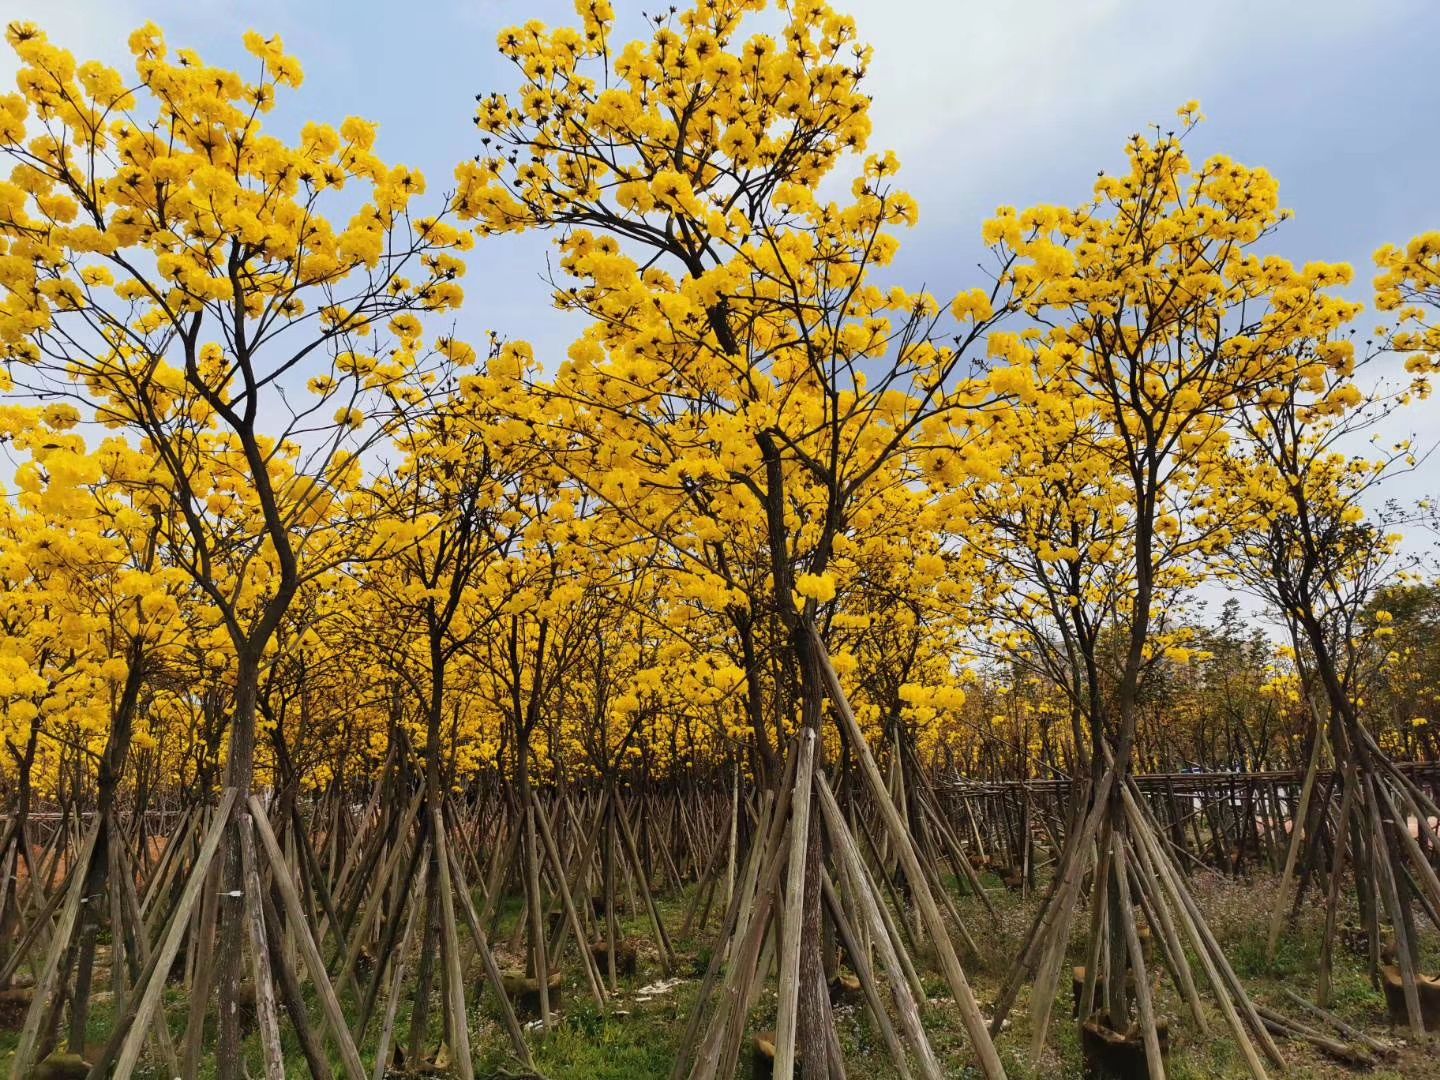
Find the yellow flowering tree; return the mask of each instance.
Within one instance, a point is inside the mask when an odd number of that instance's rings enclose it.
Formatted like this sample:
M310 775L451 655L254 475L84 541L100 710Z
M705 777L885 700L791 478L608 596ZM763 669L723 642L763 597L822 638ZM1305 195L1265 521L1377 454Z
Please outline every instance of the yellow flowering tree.
M1412 1030L1422 1030L1414 970L1418 958L1411 912L1416 897L1432 910L1440 899L1440 882L1413 867L1419 855L1404 823L1407 815L1419 815L1419 829L1431 832L1425 818L1435 812L1432 801L1394 767L1375 735L1375 721L1365 716L1361 705L1378 683L1392 630L1390 613L1373 605L1380 586L1404 575L1406 559L1400 554L1395 509L1366 513L1384 479L1414 467L1418 459L1408 439L1383 443L1374 438L1369 455L1354 454L1354 443L1428 386L1425 364L1410 363L1411 379L1394 387L1360 381L1382 352L1357 357L1353 342L1330 333L1296 344L1297 378L1241 404L1236 412L1240 433L1227 474L1229 491L1244 525L1235 536L1232 567L1237 576L1285 620L1303 684L1325 707L1312 703L1314 744L1309 769L1314 774L1324 746L1340 774L1347 820L1340 833L1355 874L1361 911L1373 947L1379 950L1382 918L1394 925ZM1297 828L1269 939L1273 955L1301 835ZM1322 955L1322 995L1328 993L1330 950L1327 944ZM1337 919L1335 891L1327 903L1328 926Z
M81 64L32 25L16 23L6 33L20 61L19 94L6 96L0 150L14 168L0 189L0 359L19 386L73 396L98 423L126 431L156 463L161 489L171 497L161 542L218 610L237 660L225 782L234 791L241 831L249 829L257 689L268 646L302 580L340 557L344 534L318 527L337 496L356 482L360 454L423 380L427 354L418 314L456 306L466 235L444 221L452 207L442 202L433 216L414 216L411 202L424 193L424 179L404 166L388 167L374 154L375 126L352 118L339 127L308 123L292 146L261 128L279 93L300 86L302 71L277 38L245 36L258 68L251 80L207 65L188 49L172 56L158 29L148 25L131 36L134 79L97 63ZM222 908L218 962L221 1076L239 1075L237 991L249 902ZM241 842L226 842L226 889L242 893ZM262 1023L269 1059L280 1052L273 1014ZM331 207L351 211L343 226L326 217Z
M516 93L481 95L476 118L485 150L460 169L459 203L485 233L555 227L569 284L557 283L556 303L592 319L556 381L559 395L587 418L573 428L597 433L595 487L674 543L696 550L725 538L723 515L733 515L761 533L767 604L790 653L778 699L794 703L802 742L813 746L831 686L818 615L836 596L835 542L851 528L855 507L925 419L973 400L957 380L966 351L1008 307L1008 287L966 294L954 305L872 281L898 249L893 230L916 221L915 201L895 187L893 154L867 156L843 201L829 201L818 187L848 154L863 152L869 136L868 99L862 89L869 55L850 20L816 0L781 7L777 35L751 31L745 20L767 5L749 0L709 2L659 17L649 38L621 45L611 41L613 14L604 0L577 4L582 26L549 30L535 23L502 32L498 45L520 74ZM809 790L809 768L797 772L794 801L809 804L802 893L786 903L787 936L803 945L781 976L781 1056L798 1054L806 1078L824 1075L830 1024L821 941L822 796ZM989 1075L1001 1069L948 939L936 944L974 1046ZM731 1054L741 1031L721 1011L708 1030ZM945 935L927 887L922 889L930 935ZM888 806L878 772L866 774Z
M1018 257L1012 272L1038 327L1020 334L992 333L989 346L999 363L991 384L1020 398L1046 391L1079 398L1105 434L1092 442L1103 474L1117 478L1117 504L1126 521L1131 596L1121 624L1118 668L1088 813L1067 839L1067 853L992 1024L998 1026L1023 978L1039 968L1036 1036L1031 1050L1038 1055L1073 911L1084 847L1098 837L1103 874L1110 875L1104 919L1093 922L1084 1009L1099 995L1111 1024L1124 1029L1131 1015L1126 966L1136 971L1135 998L1148 1053L1158 1058L1155 1017L1134 938L1126 867L1166 857L1132 829L1136 811L1125 803L1126 775L1136 734L1142 677L1159 644L1153 636L1157 599L1166 573L1223 552L1232 530L1213 491L1237 404L1284 393L1301 375L1307 345L1333 339L1358 308L1331 291L1349 281L1349 267L1315 263L1301 267L1256 249L1284 220L1273 175L1218 156L1195 166L1182 147L1199 115L1192 102L1181 109L1182 132L1129 140L1126 171L1098 179L1093 201L1073 209L1004 210L986 226L986 239ZM1225 1015L1254 1075L1264 1072L1251 1038L1278 1064L1280 1053L1235 983L1217 992L1236 997ZM1109 954L1103 986L1094 984L1101 949Z

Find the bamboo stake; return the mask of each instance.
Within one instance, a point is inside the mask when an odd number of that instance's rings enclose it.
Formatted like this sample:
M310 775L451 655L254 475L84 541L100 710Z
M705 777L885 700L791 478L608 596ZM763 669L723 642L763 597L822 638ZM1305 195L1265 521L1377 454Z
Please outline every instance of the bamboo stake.
M1321 728L1317 722L1312 743L1310 760L1306 772L1297 809L1292 817L1292 825L1286 860L1270 925L1266 948L1266 963L1273 963L1281 931L1284 924L1288 896L1301 844L1302 824L1306 819L1309 803L1318 771ZM1315 711L1312 699L1311 707L1312 715Z
M1372 840L1375 845L1372 862L1382 898L1389 911L1395 940L1397 961L1402 977L1402 987L1412 1034L1423 1037L1425 1028L1419 1000L1413 956L1409 944L1398 884L1394 879L1392 865L1381 819L1375 779L1367 774L1363 778Z
M924 1031L918 1008L897 950L897 941L893 940L881 916L884 909L877 900L878 894L868 880L855 838L848 828L835 798L822 772L815 780L829 834L841 861L841 869L850 882L850 888L871 926L873 936L890 984L892 998L904 1032L927 1080L938 1080L943 1075Z
M526 1068L534 1072L535 1066L528 1047L504 987L503 977L489 945L473 904L463 871L453 851L447 851L451 862L451 871L458 888L462 911L485 970L486 978L497 998L502 1019L517 1059Z
M889 799L877 765L853 713L819 634L812 625L809 629L829 694L845 733L861 766L861 770L884 822L893 835L898 853L919 903L927 931L933 939L945 974L981 1068L988 1080L1003 1080L1006 1074L989 1034L919 863L915 850L893 802Z
M567 881L563 864L544 811L537 799L534 810L542 846L555 871L555 879L566 918L575 937L576 943L591 992L598 1006L603 1009L607 999L601 984L601 979L587 940ZM557 934L558 943L563 943L563 934Z
M97 814L72 870L70 886L40 974L36 982L12 1065L13 1074L18 1077L26 1076L31 1066L51 997L60 990L61 961L69 949L74 928L84 902L84 885L102 821Z
M1125 836L1123 830L1111 830L1116 887L1115 891L1122 917L1123 928L1135 978L1136 994L1142 1037L1145 1045L1147 1070L1150 1080L1166 1080L1158 1037L1155 1014L1144 957L1129 893L1129 883L1126 868ZM1124 1032L1125 1018L1111 1016L1112 1028L1119 1024L1118 1030Z
M905 1052L877 989L875 976L845 913L843 906L828 873L822 875L823 897L841 942L854 964L868 1008L902 1080L911 1080L911 1073Z
M771 791L763 794L757 826L764 836L763 842L752 845L747 856L742 887L727 910L722 935L727 947L713 952L670 1074L670 1080L677 1080L686 1075L686 1066L690 1064L692 1080L703 1080L714 1075L715 1064L707 1060L711 1045L716 1039L717 1020L728 1008L738 967L737 959L749 938L752 921L768 909L768 896L762 898L765 883L778 876L779 864L774 862L783 846L784 824L789 805L795 760L793 748L786 758L783 781L773 802ZM727 972L720 1003L710 1017L710 1025L692 1061L690 1057L702 1030L706 1006L715 990L723 965ZM761 864L770 864L769 876L762 882L759 875Z
M1076 908L1074 903L1064 905L1060 922L1056 928L1047 952L1041 963L1030 1005L1032 1036L1030 1056L1032 1063L1038 1065L1045 1041L1056 995L1060 982L1060 976Z
M162 892L170 876L173 865L178 861L179 853L189 838L193 822L198 815L195 806L186 808L166 839L165 847L157 864L151 871L143 899L140 905L141 914L146 915L157 896Z
M444 955L444 987L448 1003L447 1016L450 1026L451 1048L461 1080L474 1080L473 1064L465 1002L449 860L440 807L431 806L432 842L436 845L439 876L442 950Z
M215 966L212 962L215 932L221 895L220 891L224 858L210 866L204 895L199 903L188 954L190 999L186 1028L183 1059L187 1075L195 1075L198 1069L204 1038L205 1020L212 992Z
M551 1008L549 994L548 952L545 945L539 860L536 845L535 808L533 802L527 799L522 810L523 819L524 871L526 883L529 930L529 949L534 969L532 973L537 982L542 1030L549 1032L551 1025Z
M1384 1057L1393 1058L1397 1052L1394 1047L1375 1039L1364 1032L1355 1028L1331 1012L1313 1003L1286 987L1281 987L1282 992L1293 1002L1322 1020L1332 1025L1346 1037L1360 1043Z
M1324 1006L1328 1004L1335 919L1338 911L1340 890L1349 849L1349 835L1346 823L1352 806L1355 788L1354 779L1354 765L1347 767L1344 782L1344 790L1335 829L1335 841L1336 855L1331 872L1326 904L1326 914L1324 930L1322 934L1320 963L1317 984L1317 1005Z
M733 898L736 872L738 837L740 780L738 759L732 770L731 810L728 833L728 849L725 882L725 907L728 908Z
M807 849L814 760L815 732L807 727L800 734L799 759L791 805L791 833L783 912L774 1073L775 1080L793 1080L795 1063L800 969L805 883L805 857Z
M675 960L672 946L650 889L627 816L618 799L612 805L619 824L621 837L635 874L641 883L641 890L666 974L673 973Z
M1155 915L1173 976L1191 1011L1192 1017L1201 1034L1208 1036L1210 1031L1188 961L1185 956L1172 916L1163 896L1157 893L1158 877L1144 844L1134 844L1134 852L1145 874L1137 874L1132 866L1132 878L1142 889L1142 899L1150 893L1147 910Z
M293 881L287 872L281 850L258 798L251 794L249 803L256 827L271 865L273 879L278 886L289 919L295 931L303 959L340 1052L347 1076L352 1080L367 1080L367 1075L348 1027L341 1007L305 917L304 908Z
M393 879L402 855L410 849L406 841L410 826L419 810L424 794L422 789L412 799L406 811L396 836L396 843L387 858L379 875L374 879L377 885L372 891L359 925L352 931L349 945L344 954L344 961L338 974L342 989L347 985L354 987L353 971L356 961L381 907L380 901L385 888Z
M152 966L147 974L144 989L133 1007L133 1015L117 1023L106 1052L91 1070L88 1080L101 1080L115 1041L124 1036L113 1074L114 1080L128 1080L138 1061L148 1027L161 1000L168 973L179 950L190 915L222 838L238 794L235 788L227 788L201 845L199 855L187 878L179 903L172 915L161 947L152 957Z
M1267 1080L1265 1069L1227 991L1227 984L1222 977L1211 949L1212 939L1208 942L1201 932L1201 927L1197 922L1198 911L1192 912L1190 898L1176 878L1176 872L1157 849L1154 840L1143 827L1133 831L1138 840L1148 847L1152 865L1159 873L1160 880L1170 898L1203 967L1217 1002L1255 1080ZM1140 819L1139 811L1127 789L1121 790L1132 819ZM1266 1031L1263 1040L1273 1049L1273 1042ZM1264 1031L1257 1016L1254 1021ZM1249 1004L1242 991L1242 1001Z
M380 1034L377 1044L373 1080L383 1080L389 1072L390 1043L393 1037L399 1001L406 972L406 961L411 943L418 906L418 879L415 887L410 891L404 928L400 939L391 973L391 986L387 996Z
M288 1015L314 1080L332 1080L333 1075L325 1050L308 1017L304 995L292 963L286 955L286 936L280 932L280 918L272 899L273 889L261 893L271 968L278 976Z
M126 927L133 947L127 953L137 990L150 961L151 951L143 931L143 920L140 913L133 872L127 862L131 857L123 847L112 848L116 870L115 879L118 897L120 918L117 923L125 937ZM153 1026L165 1065L171 1076L181 1076L181 1068L168 1026L163 1023ZM126 1011L126 1000L117 995L115 1011L123 1016Z
M788 852L788 830L782 830L775 849L767 853L768 870L757 891L754 906L742 940L736 943L733 960L704 1041L697 1054L690 1080L713 1080L718 1075L733 1075L733 1061L738 1050L739 1038L730 1036L732 1023L742 1025L752 999L751 989L757 969L761 947L767 936L772 908L785 861L781 854ZM777 818L777 826L784 818Z
M255 988L258 1025L261 1037L262 1055L267 1080L285 1080L284 1054L281 1044L277 1009L269 962L259 876L250 815L242 811L235 816L239 830L246 914L250 937L252 972Z

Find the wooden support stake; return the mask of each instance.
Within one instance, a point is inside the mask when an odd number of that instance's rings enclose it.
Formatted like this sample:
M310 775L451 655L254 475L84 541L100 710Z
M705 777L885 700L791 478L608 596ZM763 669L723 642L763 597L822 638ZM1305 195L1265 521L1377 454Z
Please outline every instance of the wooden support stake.
M113 1074L114 1080L128 1080L138 1061L148 1028L160 1003L168 975L186 931L191 912L206 880L211 862L219 846L237 798L237 789L227 788L202 843L196 861L187 877L179 902L171 917L161 947L152 957L152 965L144 984L144 989L134 1004L132 1015L116 1023L112 1042L124 1036ZM107 1045L107 1051L92 1067L88 1080L102 1080L112 1047Z
M33 994L12 1064L12 1075L19 1077L28 1075L52 996L60 992L61 961L69 950L74 929L85 901L84 886L101 825L101 817L96 815L72 871L64 904L43 965L35 984Z
M345 1017L305 916L304 907L285 863L284 858L259 799L252 794L249 803L256 827L271 865L273 879L278 887L305 964L340 1052L345 1071L350 1080L367 1080L366 1072L346 1022Z
M876 891L868 879L856 840L846 824L837 802L822 772L815 781L829 835L841 860L841 869L849 881L849 886L868 922L891 988L891 993L901 1024L926 1080L938 1080L943 1074L925 1034L915 997L912 993L897 950L898 938L893 939L881 916L884 909L879 902Z
M896 845L897 851L920 907L922 918L938 952L942 967L982 1070L988 1080L1004 1080L1006 1073L997 1053L933 897L904 824L886 791L884 783L864 735L856 720L819 634L812 625L809 629L831 700L875 802Z
M442 817L439 807L431 807L432 837L437 848L439 876L441 923L441 943L444 956L444 988L448 1004L447 1012L450 1025L451 1050L461 1080L474 1080L473 1063L465 1003L459 944L455 917L450 867Z
M250 937L252 968L263 1061L267 1080L285 1080L285 1066L278 1021L278 1012L269 961L261 890L250 815L242 811L235 816L239 828L244 888L245 913Z
M800 994L800 970L805 884L805 869L814 762L815 732L806 727L800 733L799 759L791 802L791 832L782 921L782 943L779 976L774 1080L793 1080L796 1051L798 1006Z

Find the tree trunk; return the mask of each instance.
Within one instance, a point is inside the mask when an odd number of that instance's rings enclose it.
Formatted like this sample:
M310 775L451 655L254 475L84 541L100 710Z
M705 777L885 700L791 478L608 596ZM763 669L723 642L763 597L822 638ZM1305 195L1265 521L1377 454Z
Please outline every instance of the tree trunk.
M243 868L238 837L228 828L225 833L221 898L217 986L219 997L219 1045L216 1059L218 1080L241 1080L243 1073L239 1007L239 992L246 927ZM237 669L234 716L232 720L226 770L226 785L236 791L238 805L245 805L253 784L255 722L260 669L258 658L241 653Z

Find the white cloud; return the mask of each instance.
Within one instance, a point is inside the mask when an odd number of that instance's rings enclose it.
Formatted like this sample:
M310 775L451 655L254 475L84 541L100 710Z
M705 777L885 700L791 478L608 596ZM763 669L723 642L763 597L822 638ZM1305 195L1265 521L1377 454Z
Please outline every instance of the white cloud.
M872 0L838 4L855 15L862 39L876 46L871 75L876 145L896 149L912 182L925 186L943 172L950 194L999 173L1023 171L1030 155L1072 151L1078 134L1099 128L1110 132L1114 145L1147 121L1168 122L1179 104L1228 79L1261 77L1273 59L1398 24L1426 8L1426 0L1216 0L1200 5L1134 0L1020 0L1008 3Z

